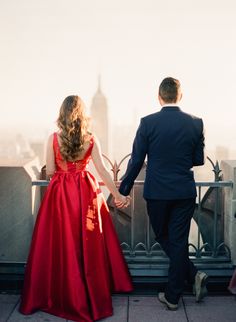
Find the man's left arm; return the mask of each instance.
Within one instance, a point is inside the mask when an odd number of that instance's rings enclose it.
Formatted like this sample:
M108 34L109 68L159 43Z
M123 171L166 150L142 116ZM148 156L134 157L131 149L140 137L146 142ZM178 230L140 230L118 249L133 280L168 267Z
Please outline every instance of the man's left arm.
M205 142L204 127L202 119L199 120L200 124L200 129L201 133L197 144L194 152L193 159L193 166L199 166L204 164L205 162Z
M122 180L119 190L121 194L127 196L130 192L133 186L134 182L140 171L143 165L147 152L148 145L147 141L147 137L144 120L142 118L136 134L133 144L132 154L127 167L126 172Z

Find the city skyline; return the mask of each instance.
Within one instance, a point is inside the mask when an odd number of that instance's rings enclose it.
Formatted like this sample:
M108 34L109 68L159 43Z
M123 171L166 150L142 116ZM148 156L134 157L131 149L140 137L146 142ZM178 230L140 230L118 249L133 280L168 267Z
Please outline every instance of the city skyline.
M97 84L97 88L92 98L90 108L90 114L93 116L91 124L91 130L95 129L96 135L99 139L101 144L103 154L110 158L111 162L117 161L119 163L127 154L131 153L133 140L137 128L138 122L137 115L134 115L133 122L132 124L117 124L111 128L111 124L106 124L109 111L109 107L107 104L107 98L103 91L101 84L101 77L99 74ZM45 148L48 134L53 130L48 128L45 131L44 137L31 135L30 132L22 132L19 130L12 131L10 136L6 138L4 135L0 142L0 158L5 164L8 160L13 162L17 159L26 159L38 156L41 167L45 164ZM226 146L216 144L213 150L206 146L206 156L211 158L213 162L236 158L236 149L232 150ZM204 178L206 174L209 179L211 178L211 167L210 163L206 162L203 168L195 168L196 175ZM107 125L110 127L109 136L105 135ZM98 128L94 128L93 123L97 124ZM102 110L105 115L99 115ZM105 126L105 132L101 129ZM121 143L125 141L125 145ZM56 130L56 125L53 129ZM107 149L109 145L109 151Z
M176 3L169 0L164 2L153 0L127 1L89 0L85 2L72 0L48 1L13 0L0 2L0 36L2 47L0 54L0 66L1 70L0 83L1 111L0 128L6 137L20 132L32 140L43 139L53 130L60 106L65 96L72 94L79 94L85 102L88 113L97 85L97 77L101 72L102 80L102 89L108 101L110 127L114 130L118 126L137 128L140 117L161 109L157 101L158 84L166 76L172 76L181 80L183 91L183 99L180 107L185 111L203 118L206 132L206 144L209 149L215 149L218 144L233 150L236 142L235 119L236 115L233 94L236 90L236 82L234 76L236 69L235 57L236 53L235 35L236 29L236 5L233 0L219 1L207 0L195 1L181 0Z

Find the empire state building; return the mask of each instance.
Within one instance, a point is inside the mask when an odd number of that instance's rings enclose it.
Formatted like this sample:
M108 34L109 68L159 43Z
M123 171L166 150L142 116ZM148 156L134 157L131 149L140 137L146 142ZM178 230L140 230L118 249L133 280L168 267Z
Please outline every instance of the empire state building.
M101 82L100 77L99 75L98 82L98 87L96 92L92 100L91 109L90 107L92 122L92 131L98 138L100 142L101 146L102 153L106 155L107 156L109 156L109 140L108 119L108 107L106 98L102 92L101 89Z

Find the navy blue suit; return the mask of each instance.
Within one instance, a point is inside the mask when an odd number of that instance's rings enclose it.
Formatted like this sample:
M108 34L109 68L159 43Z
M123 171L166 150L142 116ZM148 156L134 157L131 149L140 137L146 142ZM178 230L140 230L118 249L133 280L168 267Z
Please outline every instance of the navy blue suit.
M144 185L144 199L179 199L192 198L196 197L196 188L191 167L204 164L204 154L203 150L204 146L203 123L202 120L186 113L182 112L179 107L168 106L161 109L161 111L142 118L134 141L132 154L128 164L127 170L120 186L120 192L124 195L128 195L138 174L142 166L147 155L147 164L146 177Z
M142 118L134 140L132 154L128 164L127 169L120 186L119 191L124 195L128 195L141 168L147 156L147 165L145 182L143 195L147 202L147 209L151 224L156 236L156 239L170 258L169 277L167 288L165 294L167 299L172 303L178 303L178 301L184 286L184 279L194 284L194 278L197 270L188 257L188 238L191 219L194 211L196 194L196 190L192 167L204 164L204 135L202 119L196 117L183 112L178 106L165 106L158 112Z

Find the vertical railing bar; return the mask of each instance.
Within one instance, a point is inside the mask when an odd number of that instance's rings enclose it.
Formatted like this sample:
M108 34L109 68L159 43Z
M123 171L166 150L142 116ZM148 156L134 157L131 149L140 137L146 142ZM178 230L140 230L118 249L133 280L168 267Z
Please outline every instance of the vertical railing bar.
M147 238L146 243L147 246L146 255L149 255L150 253L150 222L149 217L146 213L146 227L147 231L146 238Z
M197 220L198 231L197 246L197 252L196 257L199 258L200 256L200 227L199 229L200 225L200 219L201 215L200 217L201 209L201 186L199 186L198 189L198 203Z
M217 222L218 206L218 201L219 193L218 188L219 190L218 186L215 191L216 200L214 208L214 219L213 236L213 257L216 257L217 243Z
M134 186L132 190L131 194L132 192L131 203L131 250L133 256L134 254L134 206L135 202L134 197L135 197L134 190L135 187Z
M114 215L115 219L115 225L119 224L118 223L118 210L115 204L114 199L113 197L112 199L114 204L114 208L115 216ZM115 184L117 188L118 190L119 188L119 183L117 182L115 182Z

